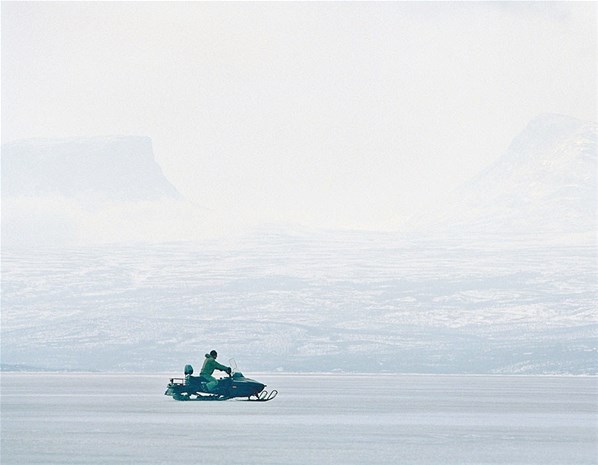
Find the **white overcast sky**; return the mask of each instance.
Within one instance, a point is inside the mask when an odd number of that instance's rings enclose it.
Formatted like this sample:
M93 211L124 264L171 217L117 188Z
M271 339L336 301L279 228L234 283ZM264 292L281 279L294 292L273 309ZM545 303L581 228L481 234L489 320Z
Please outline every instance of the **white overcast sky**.
M555 112L596 121L596 3L532 3L306 2L256 3L88 2L40 3L2 2L2 141L36 137L67 137L120 134L148 135L153 139L155 155L165 174L189 200L242 221L299 223L307 226L391 229L401 224L405 217L429 205L500 156L517 133L538 113Z

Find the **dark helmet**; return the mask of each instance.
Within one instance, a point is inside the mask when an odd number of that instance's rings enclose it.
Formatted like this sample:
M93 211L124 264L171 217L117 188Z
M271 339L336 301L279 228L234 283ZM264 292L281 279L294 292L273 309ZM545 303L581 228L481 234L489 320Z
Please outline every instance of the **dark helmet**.
M213 358L216 358L218 354L217 354L216 350L212 350L211 349L210 354Z

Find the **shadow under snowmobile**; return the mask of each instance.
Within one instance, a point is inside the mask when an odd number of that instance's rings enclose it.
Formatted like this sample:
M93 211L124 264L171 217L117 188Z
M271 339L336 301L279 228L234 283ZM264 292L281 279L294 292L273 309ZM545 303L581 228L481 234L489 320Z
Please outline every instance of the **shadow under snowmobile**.
M252 379L246 378L239 372L234 372L227 377L220 379L217 386L210 391L207 390L206 385L207 380L199 376L192 376L193 370L191 364L185 367L185 378L171 378L164 395L173 396L173 399L181 401L221 401L236 398L240 400L266 402L274 399L277 395L279 391L273 390L269 392L264 390L265 385Z

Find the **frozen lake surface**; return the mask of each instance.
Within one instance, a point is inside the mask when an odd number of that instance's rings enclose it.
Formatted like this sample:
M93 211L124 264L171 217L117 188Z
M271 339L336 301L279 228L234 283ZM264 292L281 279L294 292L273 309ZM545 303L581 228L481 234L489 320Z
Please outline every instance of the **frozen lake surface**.
M276 399L268 403L228 402L178 402L162 394L171 374L162 375L6 373L2 373L2 464L99 464L218 463L252 465L275 464L542 464L597 464L597 379L589 377L508 377L504 376L328 375L260 374L253 377L281 391Z

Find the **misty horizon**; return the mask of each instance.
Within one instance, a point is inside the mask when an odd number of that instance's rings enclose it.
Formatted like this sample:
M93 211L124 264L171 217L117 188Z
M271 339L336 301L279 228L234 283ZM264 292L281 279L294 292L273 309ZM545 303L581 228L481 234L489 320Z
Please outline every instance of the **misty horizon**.
M197 240L246 234L257 228L269 227L311 231L326 230L308 223L240 222L226 212L195 204L184 198L164 174L156 160L151 137L122 136L49 139L32 139L3 144L2 196L4 205L3 240L6 245L34 243L74 244L137 241L162 241ZM595 166L596 124L561 115L544 114L535 118L517 135L502 155L460 186L445 195L435 206L415 213L413 218L407 217L402 225L388 230L377 228L345 228L355 230L389 232L408 234L426 228L443 232L442 226L452 222L477 222L475 211L484 208L485 216L497 214L498 203L489 203L493 197L509 195L523 205L538 195L511 183L541 184L556 194L574 183L581 197L572 204L567 197L545 204L550 210L526 226L529 234L540 226L549 242L552 229L547 224L567 217L569 223L561 227L562 231L594 233L596 217L592 210L596 202L595 176L591 176ZM539 149L545 162L571 172L566 179L556 172L549 180L542 165L535 161ZM501 173L501 166L519 150L516 162L521 172L511 181L507 173ZM499 234L516 234L516 230L503 229ZM555 215L555 208L568 209L561 215ZM480 179L490 173L494 181ZM572 210L580 210L578 217L572 217ZM544 207L539 203L534 209L538 212ZM552 131L551 142L544 134ZM492 227L498 227L499 213ZM568 151L565 159L558 153ZM55 228L63 230L53 235Z
M539 114L560 113L586 121L596 121L596 5L589 3L429 3L407 2L357 3L132 3L4 3L2 7L2 143L33 138L75 138L117 133L151 137L156 161L167 178L189 202L233 218L232 224L295 224L317 229L401 230L409 218L431 208L502 155L516 135Z

